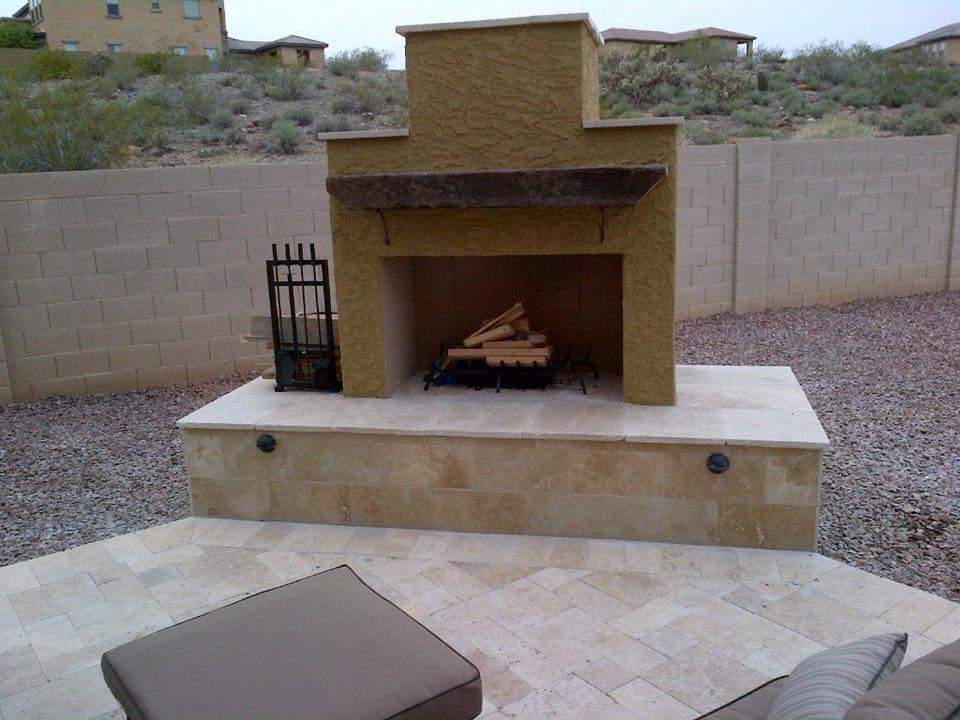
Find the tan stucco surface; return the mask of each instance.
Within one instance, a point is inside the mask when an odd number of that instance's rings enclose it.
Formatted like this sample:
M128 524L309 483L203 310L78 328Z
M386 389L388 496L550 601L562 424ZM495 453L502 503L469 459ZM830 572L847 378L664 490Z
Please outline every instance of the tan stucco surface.
M122 43L124 52L143 53L167 50L175 46L184 46L188 55L203 55L206 47L222 51L222 37L219 17L218 0L199 0L201 18L184 18L182 0L161 0L159 11L152 11L150 0L120 0L120 18L107 17L105 0L43 0L44 21L37 27L46 33L48 48L62 49L63 40L77 41L81 52L107 52L107 43Z
M669 167L669 175L636 206L607 209L604 242L600 243L600 211L596 208L543 208L392 211L385 214L390 243L386 245L380 216L372 211L348 210L332 199L331 218L341 320L344 392L353 396L385 396L391 391L385 380L385 349L380 300L381 258L390 256L609 253L623 256L624 397L633 403L670 404L674 402L673 359L676 126L584 129L581 122L598 117L597 46L585 23L570 22L530 26L419 33L407 35L407 76L410 105L410 137L342 140L329 143L330 175L426 170L455 170L661 163Z

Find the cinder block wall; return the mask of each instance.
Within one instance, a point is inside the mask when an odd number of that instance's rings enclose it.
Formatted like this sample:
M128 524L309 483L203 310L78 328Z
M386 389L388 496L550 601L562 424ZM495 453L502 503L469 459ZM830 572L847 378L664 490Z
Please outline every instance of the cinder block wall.
M322 255L330 255L328 204L324 189L326 164L304 163L243 166L162 168L0 176L0 326L6 363L0 366L0 401L6 373L13 401L46 395L108 392L201 379L247 369L266 358L266 347L244 342L253 309L267 311L264 263L273 242L315 242Z
M325 163L295 163L246 166L173 168L0 176L0 349L0 402L60 393L102 392L181 382L247 369L269 360L265 348L242 342L252 309L267 312L263 263L273 242L315 242L323 255L331 257ZM679 155L677 229L677 314L684 317L960 288L960 229L958 225L957 136L773 143L761 139L730 145L682 148Z
M960 288L960 241L957 224L957 136L791 142L745 141L735 145L682 148L680 155L678 185L678 316L686 317L726 311L747 312L775 307L843 302L868 297L901 295Z

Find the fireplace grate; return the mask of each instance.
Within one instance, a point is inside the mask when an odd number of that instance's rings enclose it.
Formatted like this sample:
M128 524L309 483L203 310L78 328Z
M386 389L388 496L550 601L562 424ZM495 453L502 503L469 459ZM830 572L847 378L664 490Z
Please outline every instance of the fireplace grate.
M332 309L328 260L317 257L315 246L310 243L305 254L303 243L298 243L294 255L289 244L283 245L283 256L279 256L277 244L272 245L272 259L266 262L275 366L275 388L278 392L290 387L316 389L337 392L341 387Z
M436 361L431 364L423 379L425 392L433 385L460 385L477 389L494 388L498 394L502 389L545 389L556 382L560 374L570 375L583 394L587 394L586 373L599 380L599 372L590 357L590 349L581 355L575 355L570 349L562 359L551 358L542 364L535 362L525 366L518 361L514 364L503 361L491 367L485 360L471 359L450 360L441 347Z

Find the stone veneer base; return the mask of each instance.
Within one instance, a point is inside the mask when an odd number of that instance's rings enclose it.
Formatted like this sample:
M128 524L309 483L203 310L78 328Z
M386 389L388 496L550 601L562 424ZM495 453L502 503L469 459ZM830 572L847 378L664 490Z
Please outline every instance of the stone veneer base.
M181 420L194 514L206 516L486 532L609 538L788 549L815 548L822 448L828 440L789 368L721 368L682 366L677 368L678 405L674 407L635 407L616 399L616 386L600 385L587 398L563 389L544 393L417 392L413 383L389 399L357 399L314 393L274 393L270 382L257 380ZM715 451L730 458L730 469L719 476L708 471L705 459ZM268 454L256 449L256 438L266 431L276 439L276 450Z

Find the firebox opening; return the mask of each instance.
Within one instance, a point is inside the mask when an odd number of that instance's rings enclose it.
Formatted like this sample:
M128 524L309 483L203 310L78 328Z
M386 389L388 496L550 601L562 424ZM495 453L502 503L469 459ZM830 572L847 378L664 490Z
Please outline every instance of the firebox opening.
M390 392L437 359L439 348L461 345L462 340L518 301L522 302L532 330L545 332L553 349L560 357L571 351L575 357L587 354L603 376L621 376L623 367L622 256L614 254L573 254L565 255L518 255L385 258L381 267L385 353Z

